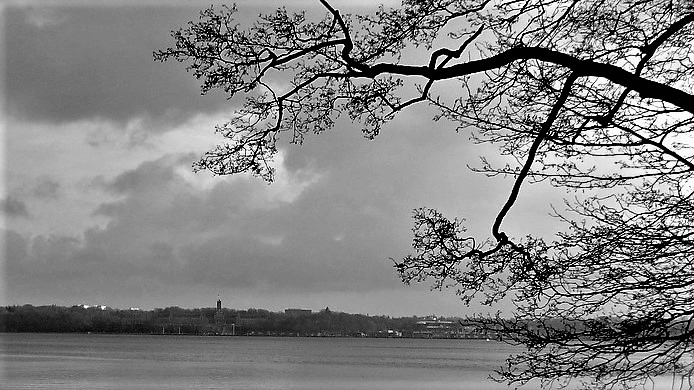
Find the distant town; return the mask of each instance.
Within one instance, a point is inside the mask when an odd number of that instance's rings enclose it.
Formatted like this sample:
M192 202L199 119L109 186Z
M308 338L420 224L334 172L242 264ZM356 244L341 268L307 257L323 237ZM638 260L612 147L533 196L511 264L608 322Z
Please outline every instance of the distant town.
M332 311L328 308L318 311L290 307L281 312L274 312L262 309L249 309L243 310L223 308L221 300L217 300L215 307L191 309L172 307L144 310L134 307L127 309L116 309L103 305L80 304L69 307L52 305L46 306L20 305L0 307L0 332L38 332L148 334L169 335L313 337L366 337L389 338L457 338L496 339L496 335L470 324L459 318L446 318L433 315L422 317L415 316L407 317L373 316Z

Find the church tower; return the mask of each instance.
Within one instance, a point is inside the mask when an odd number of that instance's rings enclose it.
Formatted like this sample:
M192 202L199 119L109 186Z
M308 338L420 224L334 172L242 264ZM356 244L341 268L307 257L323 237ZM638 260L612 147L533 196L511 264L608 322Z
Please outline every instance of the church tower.
M214 316L216 329L215 330L217 334L222 334L224 329L223 328L224 324L222 310L222 303L220 298L218 296L218 299L216 305L216 310Z

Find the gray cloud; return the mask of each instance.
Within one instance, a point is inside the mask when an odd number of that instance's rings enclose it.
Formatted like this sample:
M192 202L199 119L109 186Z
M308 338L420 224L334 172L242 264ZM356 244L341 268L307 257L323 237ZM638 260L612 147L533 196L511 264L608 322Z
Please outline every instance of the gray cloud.
M56 26L68 21L68 19L65 14L60 12L56 7L36 7L30 6L25 13L27 23L41 29Z
M59 122L98 118L121 121L140 116L164 123L179 120L195 112L212 112L227 106L228 102L220 95L200 97L198 83L177 63L155 63L152 58L152 52L170 45L169 31L196 17L198 8L166 7L75 7L50 8L50 12L41 12L34 8L10 7L6 11L5 35L8 55L6 65L8 104L10 113L23 118Z
M5 198L2 202L2 209L5 214L10 217L19 218L28 218L30 215L27 206L25 202L10 195Z
M231 103L217 96L199 98L197 82L176 63L154 64L150 53L171 43L167 32L197 15L195 9L158 7L61 7L44 14L18 7L6 9L7 81L10 111L23 122L45 121L56 123L103 117L109 122L106 131L88 121L78 138L105 152L123 149L85 166L81 161L52 165L59 156L49 146L60 134L45 134L45 154L37 153L35 172L46 173L45 167L79 167L80 172L65 177L56 169L32 183L37 173L25 174L15 165L22 198L50 199L77 209L87 203L100 225L76 230L73 237L58 227L41 236L31 230L39 225L40 213L8 225L17 230L6 232L8 303L77 303L86 301L127 306L195 305L222 289L257 306L296 297L297 304L312 302L333 308L335 303L320 299L362 299L352 307L377 308L380 313L402 312L402 307L418 307L418 314L434 313L434 300L403 302L412 289L401 286L388 259L404 256L410 250L411 209L422 206L436 207L448 215L466 217L471 234L487 238L493 218L508 195L508 182L472 174L465 168L487 149L470 145L466 136L454 133L444 121L431 123L432 111L422 107L403 113L374 141L364 140L357 126L341 120L333 131L307 138L303 146L281 144L283 158L280 170L286 177L271 186L243 176L205 181L185 175L197 154L173 154L157 157L167 149L139 148L141 154L152 152L151 160L118 174L107 158L119 158L118 166L129 166L122 161L142 161L121 145L123 133L131 144L155 143L166 125L193 113L219 111ZM2 206L19 217L29 217L28 206L17 197L9 197ZM504 227L512 234L526 234L526 230L513 230L513 215L529 218L515 207ZM64 226L86 221L70 221L78 212L62 213ZM135 126L118 126L140 115L146 123ZM530 200L539 205L547 204L543 193ZM437 307L459 307L454 298ZM65 194L89 193L76 201ZM34 145L18 145L32 151ZM53 207L53 202L34 206ZM79 179L83 188L74 187Z
M41 199L56 199L60 197L61 193L61 186L59 182L52 178L47 176L42 176L37 178L35 182L31 187L29 192L31 196Z
M195 157L192 153L187 155L171 156L165 156L153 161L149 161L142 164L136 169L124 172L112 180L102 184L106 190L119 194L125 194L135 192L141 192L159 188L176 179L176 176L172 169L174 165L191 161ZM98 182L97 178L94 182Z
M207 285L209 289L227 288L253 289L272 285L277 293L292 291L319 293L327 291L357 291L387 289L399 286L381 249L384 244L386 252L395 250L392 239L383 240L380 235L388 221L353 210L346 212L327 203L317 205L312 201L297 200L296 204L267 209L253 209L246 206L250 199L261 194L266 184L250 180L232 184L220 183L207 193L198 192L175 175L173 168L178 159L167 158L143 164L135 170L125 173L108 184L128 196L122 201L103 204L97 212L111 217L111 222L103 228L86 231L83 239L57 236L35 237L23 252L13 242L9 280L13 282L15 274L32 275L24 289L36 284L49 293L52 283L104 289L117 289L117 285L133 278L145 279L146 283L176 284L184 288ZM346 229L360 229L356 236L345 234L337 240L336 234ZM144 175L150 178L150 183L135 179ZM108 275L108 281L103 280L99 275Z
M258 179L245 177L215 179L210 187L202 188L181 174L195 157L191 154L168 155L139 165L112 178L99 177L90 182L118 199L101 204L94 212L109 219L105 226L86 230L81 238L55 236L30 238L24 255L12 260L10 280L18 273L31 276L22 287L9 282L16 294L39 285L44 293L73 298L90 291L125 299L130 293L121 290L125 286L139 290L148 286L152 306L163 300L160 294L172 285L183 291L217 291L224 289L236 294L255 292L259 301L279 300L288 295L350 295L404 290L388 260L408 253L411 236L411 208L423 205L450 208L449 199L465 192L467 188L458 181L467 175L460 168L465 160L462 144L453 142L458 136L440 127L435 134L418 129L417 124L426 125L428 117L415 112L399 121L412 124L413 128L403 128L398 121L383 135L383 139L370 142L363 139L358 130L343 124L333 132L313 138L302 147L287 146L280 172L287 177L270 186ZM313 175L319 179L303 185L301 179ZM268 196L269 191L277 191L278 196ZM469 208L485 209L476 203ZM285 192L299 194L287 197Z

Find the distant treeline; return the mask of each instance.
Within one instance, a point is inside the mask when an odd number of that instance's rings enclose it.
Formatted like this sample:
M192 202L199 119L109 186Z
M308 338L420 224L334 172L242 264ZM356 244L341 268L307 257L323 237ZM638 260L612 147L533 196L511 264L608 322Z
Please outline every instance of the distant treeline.
M318 312L297 314L255 309L240 310L224 309L218 312L213 308L186 309L178 307L159 308L148 311L75 306L71 307L23 305L0 307L0 332L78 332L172 334L216 334L302 336L358 336L383 337L396 334L406 337L416 331L419 317L407 317L393 318L386 316L373 316L335 312L327 308Z

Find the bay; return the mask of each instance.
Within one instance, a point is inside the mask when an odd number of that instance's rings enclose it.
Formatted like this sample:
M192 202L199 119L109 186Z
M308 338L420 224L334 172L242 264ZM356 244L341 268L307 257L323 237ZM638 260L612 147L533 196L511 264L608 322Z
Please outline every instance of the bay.
M247 390L288 389L399 389L505 389L506 386L486 379L512 350L507 344L475 340L310 338L235 337L75 334L0 334L0 360L3 374L0 380L0 388L7 389L242 389Z

